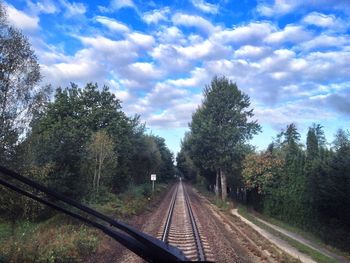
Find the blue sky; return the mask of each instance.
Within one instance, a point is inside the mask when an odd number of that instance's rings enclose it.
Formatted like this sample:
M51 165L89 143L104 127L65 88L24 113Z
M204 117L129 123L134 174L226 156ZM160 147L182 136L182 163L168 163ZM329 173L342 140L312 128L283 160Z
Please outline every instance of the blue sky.
M114 0L110 1L32 0L7 0L8 19L29 38L40 63L43 76L43 84L50 83L55 86L66 86L72 81L82 86L88 82L98 82L101 86L106 83L121 101L124 109L129 115L140 114L152 133L164 137L172 151L177 152L192 113L201 102L203 88L216 75L224 75L237 83L238 87L250 96L256 118L262 126L263 132L254 138L252 143L263 149L279 131L291 122L296 123L301 133L305 134L308 126L315 122L323 124L329 143L333 140L334 132L341 127L348 129L350 121L350 2L346 0L323 0L227 1L181 0L175 1Z

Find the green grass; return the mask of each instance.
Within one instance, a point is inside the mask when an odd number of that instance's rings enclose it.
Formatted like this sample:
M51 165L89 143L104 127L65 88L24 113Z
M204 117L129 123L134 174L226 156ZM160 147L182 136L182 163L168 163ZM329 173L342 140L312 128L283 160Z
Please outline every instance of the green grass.
M5 222L0 222L0 244L5 240L11 235L11 225L9 223Z
M305 231L299 228L286 223L277 219L260 214L257 214L256 216L274 225L278 226L291 232L296 233L305 238L317 244L322 247L325 247L330 251L336 254L346 257L350 257L350 253L347 253L341 250L329 245L324 244L324 242L319 238L312 233L310 232Z
M18 222L15 227L15 231L14 235L8 234L4 239L0 247L0 262L57 262L81 262L81 259L96 251L98 240L97 231L86 226L81 225L60 214L42 223L33 223L25 221Z
M129 189L122 193L117 195L113 194L109 194L101 203L101 201L94 203L90 204L92 207L105 214L119 218L126 219L134 215L140 214L142 212L146 209L149 203L163 193L167 188L167 184L157 184L153 193L150 184L145 184L136 186L129 187Z
M73 263L80 262L98 252L101 245L101 241L105 235L94 228L83 225L80 221L74 220L67 216L62 214L58 214L45 221L36 223L25 220L20 221L16 223L13 236L10 222L0 221L0 263L5 262L36 262L40 263L67 262ZM113 194L106 194L98 198L96 203L91 205L93 207L104 213L119 218L127 218L131 216L142 212L149 207L150 202L157 198L161 198L162 194L167 189L167 185L163 184L157 184L154 193L152 193L151 186L147 184L133 187L122 193L117 195Z
M313 259L318 262L323 263L337 263L338 261L323 254L289 237L272 228L258 220L247 211L246 207L240 206L238 210L240 214L250 221L262 228L266 230L276 236L282 239L288 243L302 253L308 255Z

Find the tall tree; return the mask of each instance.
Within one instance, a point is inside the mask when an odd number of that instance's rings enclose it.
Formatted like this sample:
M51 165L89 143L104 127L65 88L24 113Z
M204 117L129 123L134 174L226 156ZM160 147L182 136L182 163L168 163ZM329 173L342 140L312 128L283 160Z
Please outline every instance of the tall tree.
M310 127L307 134L306 148L307 158L310 160L312 160L318 157L319 153L319 149L318 142L319 142L317 136L315 128L311 127Z
M93 190L97 192L99 191L101 176L106 167L107 163L113 163L112 167L115 168L117 159L117 155L114 151L115 148L114 143L108 135L106 131L102 130L92 134L90 144L88 145L88 149L93 165Z
M7 163L13 157L16 143L20 134L22 133L29 115L31 115L32 110L35 106L36 101L39 90L36 86L40 80L40 69L35 55L26 37L18 30L7 23L6 15L6 11L1 1L0 4L0 163Z
M22 141L27 130L28 124L33 121L33 115L40 112L48 98L49 89L46 87L41 88L37 86L40 80L40 68L33 50L28 40L20 31L9 24L7 20L6 10L2 0L0 3L0 164L21 172L26 172L30 169L24 169L25 165L23 161L25 152ZM7 217L13 223L21 216L28 216L29 212L33 206L29 207L27 199L18 196L15 192L7 190L0 186L0 213L1 217Z
M253 114L253 110L249 108L250 104L249 96L240 91L234 83L224 77L214 77L210 85L204 89L204 98L202 107L197 110L193 117L190 126L193 138L197 138L197 147L203 147L207 145L210 160L209 165L213 170L220 172L222 199L226 201L227 193L227 175L239 167L245 153L247 149L246 144L249 139L261 129L256 121L251 121Z
M99 90L97 85L89 84L83 89L78 88L74 83L71 87L64 89L57 89L55 96L55 100L48 105L46 111L34 125L31 137L33 141L33 150L35 153L35 164L38 166L44 166L51 163L54 168L47 178L49 185L59 189L64 193L73 197L80 198L89 188L89 180L81 170L86 161L88 155L86 146L92 135L97 132L103 130L107 133L113 143L113 152L121 154L125 154L121 149L127 145L132 132L128 119L120 109L120 101L105 87ZM112 184L119 185L118 171L116 168L113 173ZM119 157L117 162L121 164Z
M162 181L167 181L174 177L175 173L174 165L173 160L174 162L174 158L173 154L166 145L165 143L165 139L158 136L154 136L155 141L159 150L161 157L161 162L160 166L158 170L159 175L159 179Z

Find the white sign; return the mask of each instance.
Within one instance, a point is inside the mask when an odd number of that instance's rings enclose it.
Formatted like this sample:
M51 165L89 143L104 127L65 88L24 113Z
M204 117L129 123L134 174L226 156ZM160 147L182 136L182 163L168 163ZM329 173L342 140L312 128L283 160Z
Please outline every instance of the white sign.
M156 180L156 174L151 174L151 180L154 181Z

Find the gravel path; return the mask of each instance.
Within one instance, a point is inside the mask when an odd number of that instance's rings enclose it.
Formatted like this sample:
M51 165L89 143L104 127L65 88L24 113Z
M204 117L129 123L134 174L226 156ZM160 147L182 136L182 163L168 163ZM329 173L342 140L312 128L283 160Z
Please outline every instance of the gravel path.
M270 223L255 216L256 220L257 220L267 225L277 231L313 249L342 263L349 263L350 261L343 257L331 252L330 251L299 235L295 233L286 230ZM285 245L283 244L287 242L282 241L269 233L263 233L260 228L259 228L262 235L266 236L271 242L278 242L278 243L283 246L280 246L281 248L289 253L293 253L294 257L298 257L301 259L303 254L298 251L296 253L289 244ZM251 225L252 223L243 217L239 214L237 209L232 209L231 213L241 218L241 220L248 221L247 223ZM304 262L315 262L313 261L304 261L302 260ZM254 229L255 228L259 226L254 225ZM266 235L269 234L271 235ZM304 259L307 260L309 259Z
M231 212L233 215L238 217L244 222L250 226L260 234L266 238L271 242L273 243L281 249L285 251L294 257L300 259L302 262L307 263L318 263L315 261L310 257L300 252L285 241L280 238L257 226L242 216L238 213L237 209L232 209Z

